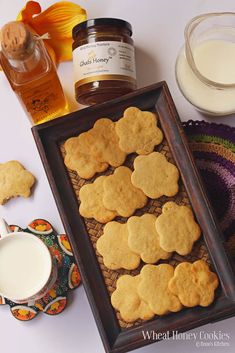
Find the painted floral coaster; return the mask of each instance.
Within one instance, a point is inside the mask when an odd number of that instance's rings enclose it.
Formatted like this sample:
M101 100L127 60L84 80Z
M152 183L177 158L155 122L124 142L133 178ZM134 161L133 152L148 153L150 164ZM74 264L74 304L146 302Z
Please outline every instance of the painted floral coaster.
M183 124L189 141L190 147L192 151L198 168L202 178L210 200L215 212L226 240L229 244L228 248L233 252L235 257L235 128L222 124L209 123L204 121L194 121L190 120Z
M0 296L0 305L9 305L11 312L16 319L23 321L28 321L36 317L39 312L43 312L49 315L56 315L60 313L65 309L67 302L67 297L68 291L72 290L78 287L81 281L77 266L74 259L70 244L66 235L64 234L57 234L50 223L48 221L41 219L36 219L30 223L26 229L23 229L16 225L11 225L10 228L12 232L22 231L34 234L42 240L48 247L52 256L56 259L58 270L58 277L55 284L45 296L35 302L34 306L29 306L26 304L17 304L7 299Z

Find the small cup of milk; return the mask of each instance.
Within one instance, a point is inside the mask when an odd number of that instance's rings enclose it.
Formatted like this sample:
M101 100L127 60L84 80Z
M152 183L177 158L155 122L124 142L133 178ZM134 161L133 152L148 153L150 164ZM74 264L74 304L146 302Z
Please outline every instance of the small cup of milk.
M32 234L24 232L10 232L9 228L4 220L0 218L0 295L17 303L28 303L29 305L33 305L35 301L43 297L46 293L54 284L57 276L57 268L46 245L37 237Z
M211 13L198 16L192 19L187 25L185 29L185 44L178 56L176 63L176 79L179 87L185 98L199 110L210 115L228 115L235 112L235 13L227 12L221 13Z

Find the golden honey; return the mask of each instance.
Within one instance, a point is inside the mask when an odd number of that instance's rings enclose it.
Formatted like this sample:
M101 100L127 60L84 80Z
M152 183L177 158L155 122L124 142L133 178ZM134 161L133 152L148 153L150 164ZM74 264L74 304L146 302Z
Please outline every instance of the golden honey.
M73 58L76 100L80 103L86 105L90 105L103 102L120 96L130 92L136 89L135 52L132 37L132 28L130 24L124 20L111 18L99 18L86 21L79 24L73 28Z
M67 103L54 65L50 57L45 48L43 41L32 34L24 24L20 22L11 22L4 26L1 32L1 42L0 63L13 90L17 95L23 107L33 124L42 123L60 116L67 112Z

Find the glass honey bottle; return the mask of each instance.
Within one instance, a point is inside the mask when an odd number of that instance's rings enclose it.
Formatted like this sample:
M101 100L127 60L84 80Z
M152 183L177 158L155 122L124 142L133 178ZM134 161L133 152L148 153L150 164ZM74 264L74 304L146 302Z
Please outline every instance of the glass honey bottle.
M3 70L12 88L17 95L22 105L33 124L39 124L63 115L68 112L66 99L54 65L46 49L42 40L38 37L32 34L28 27L21 22L10 22L3 27L1 31L1 40L0 63Z

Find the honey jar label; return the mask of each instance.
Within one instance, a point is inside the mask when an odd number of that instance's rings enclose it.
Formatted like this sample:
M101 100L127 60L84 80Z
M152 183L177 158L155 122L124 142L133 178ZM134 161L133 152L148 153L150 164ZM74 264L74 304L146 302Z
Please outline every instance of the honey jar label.
M100 42L89 43L76 48L73 52L74 71L75 81L77 86L90 82L104 80L124 80L132 82L136 80L135 57L134 47L131 45L123 42L111 41L98 41Z

